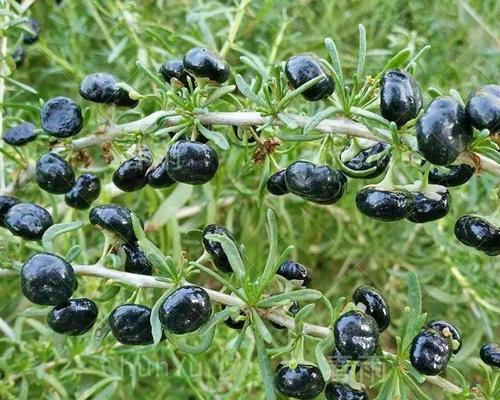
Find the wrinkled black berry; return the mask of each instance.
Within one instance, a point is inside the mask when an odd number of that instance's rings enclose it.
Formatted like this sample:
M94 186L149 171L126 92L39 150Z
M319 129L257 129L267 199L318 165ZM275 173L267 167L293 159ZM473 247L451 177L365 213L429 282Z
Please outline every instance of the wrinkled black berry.
M495 85L491 84L476 88L468 98L466 106L466 112L472 125L479 130L487 129L492 133L497 133L500 129L500 85Z
M68 206L78 209L88 209L91 205L99 196L101 188L100 179L95 175L91 173L84 173L76 179L74 186L65 195L65 201Z
M147 306L135 304L126 304L116 307L108 317L108 323L114 337L121 343L127 345L148 345L154 342L152 334L150 319L151 313L151 309Z
M14 197L5 195L0 195L0 227L5 227L4 219L7 213L14 205L19 204L20 201Z
M422 192L412 192L415 202L407 218L410 221L416 223L424 223L443 218L448 214L451 201L451 195L447 190L445 193L436 193L440 198L437 200L426 197Z
M465 215L458 219L454 228L454 232L457 239L464 244L482 251L491 256L495 256L500 254L500 229L487 221L479 217L471 215Z
M408 216L412 209L415 203L413 196L410 192L402 191L393 191L381 190L369 187L365 187L356 195L356 204L359 211L368 217L383 221L393 221L400 220Z
M336 347L342 355L347 356L354 360L364 359L375 354L378 344L379 329L377 323L374 318L360 311L354 310L341 315L335 322L334 331Z
M83 119L80 107L71 99L64 97L55 97L46 102L43 107L41 113L41 121L42 129L48 134L60 138L64 138L76 135L80 132L83 124Z
M85 298L80 298L76 299L72 299L62 303L53 308L48 315L48 325L57 333L73 336L82 335L92 328L98 316L98 306L92 301Z
M286 75L291 86L296 89L313 79L319 76L324 76L324 78L314 85L301 93L307 101L317 101L328 97L334 92L335 86L333 79L328 75L320 60L313 54L308 53L303 53L292 57L286 62L285 69Z
M347 179L343 173L326 165L319 165L306 161L296 161L289 165L286 170L285 175L286 184L289 191L306 199L312 202L320 204L333 204L341 198L345 190Z
M396 123L399 128L404 125L409 121L416 118L422 107L423 101L422 93L419 86L413 76L405 71L399 70L390 70L385 73L380 82L380 108L382 116L388 120Z
M135 156L123 162L113 174L112 179L116 187L126 192L133 192L142 189L147 183L146 174L152 163L152 157L148 150L143 153Z
M154 188L163 188L171 186L176 182L169 176L165 159L164 157L157 165L153 167L147 172L146 177L147 184Z
M303 286L309 286L311 279L311 273L309 269L303 265L294 261L286 260L279 267L276 273L281 276L282 276L288 280L299 280L303 281Z
M18 125L11 128L5 132L3 136L3 140L8 144L14 146L21 146L32 141L36 139L37 135L35 131L35 126L30 123L23 123Z
M189 72L198 77L208 78L210 80L219 83L223 83L229 78L230 70L230 66L217 54L205 48L196 47L187 52L183 59L183 67Z
M386 150L389 145L381 142L380 142L375 145L367 149L361 151L352 159L344 162L344 165L348 168L355 171L359 171L361 172L376 167L376 169L371 173L362 177L362 179L372 179L382 174L387 167L390 160L389 152L377 161L368 162L367 159ZM360 178L355 174L350 174L348 170L342 171L348 176L355 178Z
M23 66L26 58L26 50L22 47L18 47L12 52L11 56L16 66L16 68L19 68Z
M454 347L452 343L452 349L454 354L458 353L462 346L462 342L461 335L458 329L452 324L446 321L442 320L433 320L426 323L425 327L433 329L439 332L444 336L451 340L456 341L456 347Z
M274 195L280 196L288 193L288 189L286 185L285 174L286 170L282 170L275 173L268 178L266 185L267 190Z
M336 382L331 382L326 385L325 391L325 395L327 400L368 400L368 394L363 390L357 390L352 388L347 384Z
M71 190L75 182L75 175L73 170L66 160L54 153L49 153L44 155L37 161L35 179L40 188L50 193L57 194L63 194Z
M357 288L353 295L353 302L357 304L361 303L365 308L365 313L374 318L377 323L380 332L384 331L389 325L391 320L390 315L390 309L385 299L377 290L370 286L366 285Z
M118 252L123 252L125 256L125 260L124 267L126 272L127 272L145 275L152 275L152 266L151 262L147 259L146 254L136 244L128 243L124 243L119 247Z
M23 37L23 44L27 45L31 45L37 42L39 38L39 36L41 32L41 28L40 24L38 20L32 18L27 21L26 26L26 28L30 31L28 32L24 32Z
M465 150L472 140L472 128L463 107L455 100L449 97L442 97L432 101L418 121L416 129L417 142L419 151L426 160L436 165L445 165L452 164L461 152Z
M117 90L114 86L120 81L116 76L108 73L94 73L86 76L81 83L79 93L85 99L97 103L113 103L114 101Z
M475 172L475 168L466 164L461 164L457 165L447 165L440 168L442 169L434 168L429 171L429 183L441 185L447 187L454 187L459 186L464 184L471 179ZM444 168L447 171L443 171Z
M448 362L452 354L452 349L450 341L444 337L441 333L433 329L426 329L417 335L412 341L410 353L410 360L412 365L416 370L425 375L437 375L445 370Z
M204 324L208 321L212 313L212 309L210 299L208 293L201 287L187 285L179 288L169 295L160 307L159 312L159 319L164 328L175 334L183 334L193 332L200 328Z
M166 158L167 168L168 175L173 179L178 182L195 185L203 184L211 180L214 176L218 168L219 163L218 156L214 149L202 143L183 140L174 143L169 147Z
M135 242L137 239L132 226L131 211L127 208L122 206L111 204L106 205L102 205L92 208L89 213L89 219L91 223L109 231L116 235L122 240L126 242Z
M24 295L27 299L36 304L45 305L57 305L62 303L70 298L75 288L76 280L72 266L59 256L49 253L39 253L28 259L23 265L21 271L21 288Z
M133 108L137 106L139 102L138 100L134 99L131 98L128 91L122 88L118 88L115 93L114 98L114 103L115 105L124 107Z
M220 270L224 272L231 272L233 271L228 259L220 243L212 240L207 239L206 236L209 234L227 235L232 241L236 243L236 240L230 231L229 231L224 227L220 225L210 224L205 227L203 231L203 238L202 242L205 249L209 254L215 266Z
M188 77L190 77L192 83L195 87L195 79L185 70L182 59L174 59L160 66L159 72L168 83L171 83L171 79L175 79L183 85L189 88Z
M275 376L275 387L281 394L298 399L313 399L321 394L325 386L324 380L320 370L316 366L303 364L299 364L293 369L288 366L281 367L277 372Z
M495 343L489 343L482 346L480 350L480 356L483 362L491 366L495 367L500 368L500 346Z
M30 203L20 203L11 207L4 218L4 223L11 233L28 240L39 240L42 238L43 234L53 223L52 217L48 211L38 205Z

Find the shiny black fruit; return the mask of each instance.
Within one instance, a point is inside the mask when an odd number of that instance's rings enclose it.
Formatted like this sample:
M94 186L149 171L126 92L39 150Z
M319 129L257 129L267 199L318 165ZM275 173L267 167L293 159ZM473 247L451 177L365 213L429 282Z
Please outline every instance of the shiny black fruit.
M46 102L43 107L41 113L41 121L42 129L48 134L60 138L64 138L76 135L80 132L83 124L83 119L80 107L71 99L64 97L55 97Z
M286 260L279 267L276 273L281 276L282 276L288 280L298 280L303 281L303 286L308 286L311 281L311 273L309 269L303 265L294 261Z
M370 286L366 285L357 288L353 295L353 302L357 305L361 303L365 308L364 312L374 318L377 323L380 332L384 331L389 325L391 320L390 315L390 309L385 299L377 290Z
M464 184L471 179L475 172L475 168L466 164L460 164L458 165L450 165L444 166L439 169L438 168L434 168L429 171L429 183L441 185L447 187L454 187L459 186ZM447 171L443 171L444 168Z
M152 266L151 262L147 259L146 254L136 244L128 243L124 243L119 247L118 252L123 252L125 256L125 260L124 267L126 272L139 274L146 275L152 275Z
M27 21L26 26L26 28L30 31L28 32L24 32L23 37L23 44L27 45L31 45L37 42L39 38L39 36L41 32L41 28L40 24L38 20L32 18Z
M171 186L176 182L168 175L167 168L165 158L163 158L158 164L152 168L147 172L146 177L147 184L154 188L163 188Z
M0 195L0 227L5 227L4 219L7 213L14 205L19 204L19 200L17 198L10 196L4 195Z
M3 140L8 144L14 146L21 146L33 141L37 138L37 134L35 131L35 127L33 124L26 122L15 126L6 131L3 136Z
M225 325L232 329L239 330L243 328L245 324L245 320L243 319L239 319L237 320L230 316L228 318L224 320ZM240 311L239 316L244 317L246 317L246 314L242 311ZM226 306L222 305L222 309L226 309Z
M372 179L382 174L387 167L390 160L390 154L388 153L378 160L370 162L367 161L368 158L376 155L386 150L389 145L381 142L367 149L361 151L353 158L343 163L348 168L355 171L359 171L361 172L376 167L376 169L371 173L362 177L362 179ZM347 170L342 171L348 176L355 178L359 178L359 176L351 173Z
M114 104L118 106L132 108L136 107L138 105L139 101L131 98L128 91L122 88L118 88L115 93L114 98Z
M57 333L73 336L82 335L91 329L96 321L98 314L98 306L92 301L85 298L79 298L77 299L72 299L62 303L53 308L48 315L48 325Z
M195 79L185 70L182 59L174 59L160 66L159 72L168 83L171 83L172 79L176 80L186 87L189 87L188 81L188 77L190 77L192 84L195 85Z
M483 362L491 366L495 367L500 368L500 346L495 343L489 343L482 346L480 350L480 356Z
M57 194L63 194L69 191L73 186L75 182L75 175L73 170L66 160L54 153L49 153L44 155L37 161L35 179L40 188L50 193Z
M380 82L380 108L382 116L388 120L396 123L399 128L404 125L409 121L416 118L422 107L423 103L422 93L414 77L405 71L399 70L390 70L385 73Z
M65 201L68 206L78 209L88 209L91 205L99 196L101 188L100 179L95 175L91 173L84 173L76 179L74 186L65 195Z
M491 84L476 88L468 98L466 106L466 112L472 125L479 130L487 129L492 133L497 133L500 129L500 85L495 85Z
M457 220L454 228L454 232L457 239L464 244L482 251L491 256L495 256L500 254L500 229L494 226L487 221L479 217L471 215L465 215Z
M353 360L362 360L375 354L378 344L379 329L377 323L374 318L360 311L354 310L341 315L335 322L334 331L336 347L342 355L349 357Z
M113 174L112 179L116 187L125 192L133 192L142 189L147 183L146 174L152 163L152 157L148 150L143 153L135 156L123 162Z
M109 231L116 235L122 240L126 242L135 242L137 239L132 226L131 212L128 208L112 204L102 205L92 208L89 213L89 219L91 223Z
M135 304L126 304L116 307L108 317L108 323L114 337L121 343L127 345L148 345L154 342L152 334L150 319L151 313L151 309L147 306Z
M436 165L445 165L452 164L461 152L465 150L472 140L472 128L463 107L455 100L449 97L442 97L432 101L418 121L416 129L417 142L419 151L426 160Z
M437 375L445 370L448 362L452 354L451 342L447 339L439 332L433 329L426 329L417 335L412 341L410 353L410 360L412 365L416 370L425 375Z
M286 185L285 174L286 170L282 170L275 173L268 178L266 185L267 190L274 195L280 196L288 193L288 189Z
M85 99L97 103L113 103L115 99L115 95L117 90L114 86L120 81L116 76L108 73L94 73L86 76L81 83L79 93Z
M231 272L233 271L228 259L220 243L206 238L206 237L209 234L227 235L232 241L236 243L235 239L231 232L224 227L220 225L210 224L205 227L203 231L203 238L202 242L205 249L210 256L215 266L220 270L224 272Z
M451 340L455 341L456 343L452 343L452 349L454 354L458 353L458 352L462 346L462 342L461 335L458 329L452 324L446 321L440 320L433 320L426 323L425 327L433 329L439 332L444 336Z
M175 334L183 334L193 332L200 328L204 324L208 321L212 313L212 309L210 299L208 293L201 287L187 285L179 288L169 295L160 307L159 312L159 319L164 328Z
M359 211L368 217L383 221L394 221L403 219L409 215L415 203L414 198L410 192L402 191L394 191L382 190L370 187L365 187L356 195L356 204Z
M317 101L328 97L334 92L335 86L333 79L328 75L320 60L313 54L308 53L304 53L292 57L286 61L285 72L288 80L291 86L296 89L313 79L319 76L323 76L324 78L303 92L302 93L303 97L309 101Z
M325 386L324 380L320 370L316 366L304 364L299 364L293 369L288 366L282 366L277 372L275 376L275 387L281 394L298 399L313 399L321 394Z
M76 282L76 278L72 266L59 256L49 253L39 253L28 259L23 265L21 271L21 288L24 295L27 299L36 304L45 305L58 305L64 302L70 298L75 288Z
M320 204L333 204L341 198L345 190L347 179L343 173L326 165L319 165L306 161L296 161L289 165L286 170L285 175L286 184L289 191L306 199L312 202Z
M184 57L183 62L184 68L189 72L198 77L208 78L210 80L219 83L223 83L228 79L230 72L230 68L223 58L222 58L217 54L205 48L196 47L188 51Z
M48 211L38 205L30 203L20 203L11 207L4 218L5 227L13 234L28 240L39 240L42 238L43 234L53 223L52 217Z
M217 152L207 145L197 142L182 140L175 143L169 147L166 158L167 168L168 175L173 179L178 182L195 185L203 184L211 180L214 176L218 168L219 162Z
M416 223L424 223L443 218L448 214L451 201L451 194L447 191L443 193L436 193L439 198L438 200L427 197L422 193L418 192L412 192L415 201L415 205L411 210L407 218L410 221Z
M363 390L357 390L352 388L347 384L336 382L331 382L326 385L325 391L325 395L327 400L368 400L368 394Z

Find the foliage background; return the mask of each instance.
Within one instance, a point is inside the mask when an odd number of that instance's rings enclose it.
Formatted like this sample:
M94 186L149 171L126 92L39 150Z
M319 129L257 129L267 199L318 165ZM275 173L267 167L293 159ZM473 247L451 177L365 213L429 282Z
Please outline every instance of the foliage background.
M500 265L492 259L459 244L452 235L454 220L466 213L492 214L496 205L491 194L499 181L486 174L453 191L453 209L445 219L424 225L414 225L407 222L381 223L364 218L355 210L354 195L363 182L350 180L346 196L334 206L315 206L291 197L266 199L262 208L255 201L263 166L251 163L252 150L233 150L220 154L223 162L214 182L198 188L176 208L197 204L203 205L203 211L190 218L172 222L149 237L167 254L179 254L179 249L186 250L191 260L202 254L199 229L208 223L224 223L246 247L247 263L258 270L266 250L264 208L273 207L278 217L281 249L294 244L294 258L313 269L313 287L326 293L330 299L350 295L359 284L370 284L385 292L392 308L395 326L382 336L386 350L395 347L393 334L402 308L406 302L405 271L417 271L423 287L424 307L430 318L444 318L454 322L462 330L464 349L451 363L473 381L482 381L478 355L479 344L498 336L498 297ZM475 85L498 82L500 2L493 0L474 1L326 0L271 1L259 0L250 2L227 58L235 72L252 75L237 58L247 52L257 55L267 67L301 51L313 51L325 57L323 38L330 35L337 43L345 67L349 72L356 67L357 23L366 25L369 51L367 61L368 73L375 73L391 55L406 46L417 49L428 43L433 47L419 63L416 76L422 87L434 86L446 91L454 87L465 97ZM0 336L0 368L4 376L0 385L0 398L199 398L238 399L263 397L252 343L248 339L234 361L227 358L225 349L235 338L235 332L221 327L209 352L198 356L186 356L165 345L137 349L117 346L113 338L107 338L100 347L88 336L67 339L53 335L42 318L25 314L30 304L20 295L18 280L6 278L0 282L0 316L18 332L18 342ZM154 70L167 59L178 57L195 44L220 49L226 40L236 9L231 1L106 0L100 1L63 1L60 7L50 0L34 2L30 14L42 22L41 42L29 48L25 65L14 72L13 78L36 89L36 95L7 84L5 119L4 129L22 119L38 124L39 100L59 95L69 96L88 106L78 95L79 82L86 74L99 71L112 72L145 94L152 85L134 66L137 58ZM141 192L123 195L116 200L148 219L173 189L158 191L147 188ZM6 267L23 260L40 246L19 240L2 230L0 234L0 266ZM101 236L88 226L81 235L68 235L58 243L61 253L77 242L86 248L79 263L95 262L100 253ZM284 145L279 148L279 164L314 154L313 145ZM47 206L56 204L61 198L40 192L34 184L28 184L18 196ZM102 280L81 277L77 297L97 298L104 289ZM102 176L108 182L119 157L108 167L99 148L91 153ZM112 116L116 121L137 119L137 113L152 112L154 104L144 99L138 109ZM116 304L123 303L132 293L124 289L114 300L99 303L102 320ZM296 101L290 109L312 116L321 105ZM106 110L92 105L92 116L82 134L89 133ZM46 151L47 139L41 139L23 155L36 158ZM86 220L86 212L74 211L56 217L57 221ZM139 293L142 302L151 306L160 293L152 289ZM235 197L231 206L218 209L217 198ZM113 146L116 153L125 152L132 142L125 140ZM273 330L276 343L286 343L286 332ZM13 50L21 32L10 32L9 49ZM4 172L8 179L17 165L8 162ZM317 312L311 322L322 324L322 314ZM161 145L155 147L157 160L164 151ZM200 282L217 287L216 283L201 277ZM444 398L444 393L435 391L432 398ZM410 180L416 173L404 172ZM98 202L106 203L106 194Z

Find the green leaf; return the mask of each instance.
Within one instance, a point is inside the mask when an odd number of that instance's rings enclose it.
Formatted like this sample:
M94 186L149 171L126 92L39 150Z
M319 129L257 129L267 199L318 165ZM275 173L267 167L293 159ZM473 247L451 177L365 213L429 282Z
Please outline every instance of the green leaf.
M252 324L252 327L254 334L258 360L260 371L263 383L266 400L277 400L274 384L274 372L272 368L271 363L269 359L263 338L260 331L255 324Z
M326 76L320 75L299 86L301 87L289 92L282 98L278 105L278 110L284 109L288 105L299 95L310 88L326 78Z
M315 304L308 304L300 309L294 318L295 322L295 333L300 336L303 332L303 326L306 318L307 318L311 315L315 308Z
M151 311L150 318L150 322L152 331L153 341L156 346L161 340L163 336L163 328L159 320L159 310L162 305L167 297L171 294L173 290L166 290L155 303Z
M2 77L8 82L22 89L23 90L33 94L38 95L38 94L37 90L32 87L28 85L18 81L12 78L6 76Z
M336 107L329 107L325 109L320 111L313 116L305 126L304 129L304 134L307 135L311 133L316 127L318 125L324 120L337 113L341 112L342 110Z
M245 274L245 269L244 264L237 246L226 234L221 235L219 234L206 234L206 239L215 241L220 243L236 276L241 283L243 281Z
M226 86L223 86L217 89L211 93L203 103L200 107L206 107L214 102L220 98L234 91L236 87L235 85L230 85Z
M120 292L121 288L120 286L111 284L112 285L105 285L105 289L100 291L99 295L95 300L99 302L105 302L111 300Z
M154 73L147 68L142 62L138 61L136 63L137 67L145 73L145 74L150 80L158 85L158 87L165 91L169 91L169 87L159 78L158 74Z
M260 335L266 343L271 343L273 339L272 336L261 318L258 313L254 310L252 310L252 327L257 330L259 331Z
M312 289L301 289L297 290L284 293L276 294L261 300L258 304L259 307L266 308L278 306L288 302L303 302L314 301L318 300L322 298L322 292Z
M329 54L333 67L338 79L341 86L340 90L343 90L344 82L342 70L340 58L338 54L337 48L334 41L330 38L325 38L325 46Z
M259 288L259 294L261 294L267 286L271 283L275 276L277 270L280 266L276 263L277 247L278 241L277 228L277 224L276 217L272 209L268 209L266 214L267 218L268 233L268 237L269 247L268 254L264 270L262 273L261 282Z
M414 272L408 272L408 304L411 309L413 314L419 316L422 312L422 302L421 291L419 282L418 277Z
M233 307L227 307L213 315L207 323L201 327L200 332L199 330L200 335L203 335L210 329L214 326L230 317L233 314L239 310L240 309L236 306L231 306Z
M410 376L404 373L402 373L403 380L404 382L415 396L418 400L433 400L433 399L426 395Z
M387 70L400 67L403 64L408 60L412 53L410 49L406 48L400 51L389 60L384 67L383 71Z
M64 258L68 263L71 263L72 262L81 254L82 250L81 246L79 245L74 245L69 249Z
M229 144L225 136L222 134L218 132L212 131L208 129L202 125L198 123L197 122L197 127L201 134L208 139L213 141L217 146L223 150L228 150L229 148Z
M54 253L54 240L60 235L71 231L78 230L86 224L80 220L75 222L57 224L53 225L46 230L42 237L42 245L45 251L52 253Z
M366 55L367 46L366 43L366 32L364 26L361 24L358 25L359 31L359 48L358 61L356 73L359 79L362 79L364 71Z
M91 386L87 389L79 396L78 395L77 400L86 400L90 398L102 388L108 385L112 382L121 380L122 378L118 376L113 376L111 377L105 378Z
M94 396L92 400L107 400L111 398L114 394L116 391L118 387L118 383L117 381L113 381L97 394Z
M240 92L246 97L251 100L257 105L267 108L267 105L263 99L258 95L254 93L245 81L242 76L238 74L236 77L236 84Z
M320 340L317 344L315 348L315 355L318 367L320 369L324 379L327 381L330 379L331 374L331 370L330 365L327 358L325 354L330 354L335 345L335 341L334 336L332 331L328 336Z
M193 190L193 186L184 184L177 184L177 186L172 192L160 205L155 213L151 219L153 221L153 225L157 227L161 227L167 223L169 219L176 218L176 214L188 201L191 197Z
M167 330L164 331L167 338L172 345L177 349L183 352L190 354L200 354L205 352L210 346L213 340L215 333L215 325L203 335L195 334L196 337L201 336L202 340L200 344L196 345L191 345L185 342L183 337L178 335L174 335Z

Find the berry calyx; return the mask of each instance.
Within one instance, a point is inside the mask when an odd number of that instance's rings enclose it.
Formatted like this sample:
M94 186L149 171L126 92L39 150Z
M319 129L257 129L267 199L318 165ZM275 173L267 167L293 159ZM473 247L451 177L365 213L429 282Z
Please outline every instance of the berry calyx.
M81 298L77 299L72 299L62 303L53 308L48 315L48 324L55 332L71 336L76 336L84 334L92 328L96 321L98 314L98 306L92 301L85 298Z

